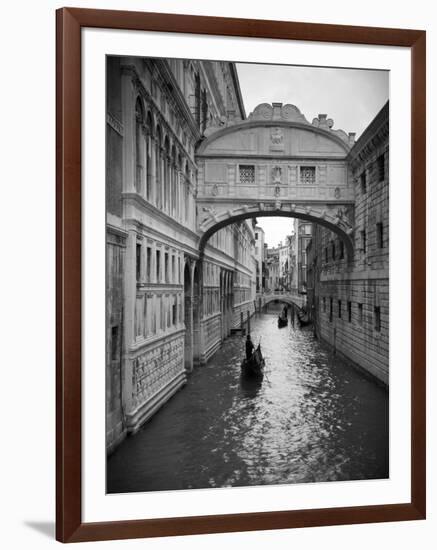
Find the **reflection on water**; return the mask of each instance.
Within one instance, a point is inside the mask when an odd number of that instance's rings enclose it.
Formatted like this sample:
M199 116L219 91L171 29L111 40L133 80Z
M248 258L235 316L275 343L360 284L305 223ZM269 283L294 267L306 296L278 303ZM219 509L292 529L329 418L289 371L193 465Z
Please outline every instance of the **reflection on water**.
M262 386L263 381L263 377L259 376L251 376L249 377L242 374L240 376L240 388L241 392L240 395L244 398L255 398L259 392Z
M185 387L176 395L133 437L127 438L108 460L108 492L122 492L309 482L388 478L388 393L344 362L335 357L313 337L311 329L277 328L277 313L254 316L251 323L252 337L255 345L260 341L266 364L264 380L241 378L240 365L244 352L244 339L238 336L230 338L205 367L195 369Z

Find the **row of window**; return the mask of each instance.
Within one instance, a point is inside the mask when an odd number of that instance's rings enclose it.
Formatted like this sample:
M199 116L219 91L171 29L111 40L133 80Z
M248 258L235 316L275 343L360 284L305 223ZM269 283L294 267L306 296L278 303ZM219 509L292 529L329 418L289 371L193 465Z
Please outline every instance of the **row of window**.
M341 240L338 241L338 245L336 245L336 241L332 240L329 246L324 247L324 260L326 264L330 260L334 261L344 259L345 256L344 251L344 242ZM382 222L378 222L376 225L376 245L378 249L382 249L384 246L384 226ZM365 229L360 231L360 249L363 254L367 254L367 233Z
M380 306L374 306L374 330L380 333L381 329L381 310ZM345 314L348 322L351 323L352 321L352 301L347 301ZM358 322L360 325L363 324L363 303L357 303ZM329 322L333 322L334 308L334 301L331 296L329 299ZM342 300L337 300L337 315L339 319L343 319L343 307ZM328 312L327 311L327 301L326 297L322 297L322 308L324 313Z
M196 73L195 78L195 98L194 113L197 124L202 133L205 131L208 120L208 111L207 94L206 89L201 87L201 81L199 73Z
M382 222L378 222L376 225L376 245L378 249L382 249L384 246L384 227ZM360 247L363 254L367 254L367 234L365 229L360 231Z
M240 183L245 184L255 184L255 165L239 165L239 179ZM314 185L316 182L316 166L300 166L299 169L300 176L299 181L303 184Z
M137 296L135 310L135 337L138 338L156 334L158 329L162 331L174 327L182 322L182 314L183 310L182 303L182 296L178 295L166 295L151 297L143 296Z
M377 182L383 182L386 176L385 171L385 155L381 154L376 160L374 166L376 170L377 176ZM360 177L360 186L362 195L367 193L367 173L365 168Z
M299 166L299 180L301 184L314 185L316 182L316 166ZM255 165L239 165L239 181L243 184L255 184ZM378 182L384 181L386 176L385 171L385 155L383 154L376 159L375 166L377 173ZM365 169L360 177L361 190L364 195L367 191L367 174Z
M204 292L203 303L204 315L210 315L220 311L220 293L218 289L205 289Z
M329 250L331 253L331 258L334 262L337 259L344 259L344 242L341 240L338 241L338 248L336 245L336 241L332 240L329 247L325 247L325 262L329 262ZM337 247L338 249L338 258L337 255Z
M136 105L135 150L135 188L137 192L153 203L159 208L178 219L187 221L190 214L190 202L189 183L191 176L188 163L174 145L171 148L168 136L163 137L162 129L158 124L154 132L150 113L145 117L141 101L138 97ZM146 135L144 135L142 128L147 127Z
M224 252L246 266L250 266L251 258L250 235L247 230L246 226L242 224L240 229L238 229L233 225L228 226L219 230L210 237L208 244Z
M238 289L234 290L234 303L238 305L239 304L244 303L250 300L251 298L251 290L249 289Z
M161 249L156 249L153 257L153 251L151 246L146 246L146 257L143 259L143 244L136 242L136 279L139 283L143 278L142 276L143 262L145 258L145 282L162 282L176 284L181 284L181 258L167 252L162 253Z

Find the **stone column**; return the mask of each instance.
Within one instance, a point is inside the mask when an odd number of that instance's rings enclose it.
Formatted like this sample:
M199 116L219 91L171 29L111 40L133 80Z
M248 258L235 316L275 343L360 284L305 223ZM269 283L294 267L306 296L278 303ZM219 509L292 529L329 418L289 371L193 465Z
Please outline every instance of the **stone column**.
M169 208L170 203L169 182L170 176L169 171L170 173L169 166L170 166L169 162L169 158L167 152L165 152L164 161L164 211L165 211L170 214L170 206Z
M192 296L185 296L184 301L184 313L185 327L184 352L184 356L185 370L190 373L193 369L193 305Z
M169 186L169 213L173 218L173 211L174 207L175 199L173 192L173 165L171 156L168 157L168 158Z
M166 197L165 188L166 184L165 163L164 150L161 146L160 153L160 160L159 158L161 170L160 173L161 179L160 183L161 203L161 208L164 212L166 209Z
M177 199L177 205L176 216L178 221L182 221L182 200L181 187L181 183L182 179L180 170L178 169L176 172L176 181L177 193L176 191Z
M126 413L130 412L132 405L133 390L132 383L132 377L133 367L132 362L129 358L129 351L134 341L135 319L136 287L136 234L135 230L130 229L128 233L126 249L125 274L124 287L124 345L125 355L124 359L123 394L123 401L126 407Z
M150 156L151 163L150 172L151 176L150 181L150 199L152 203L156 205L157 203L156 177L156 146L155 141L151 136L149 137L150 143L150 151L151 155Z
M161 177L160 170L161 166L160 163L160 148L158 139L155 140L154 156L155 178L155 190L156 204L157 208L161 208L162 201L161 200L161 191L162 187L161 184Z
M141 281L144 285L147 281L147 242L146 238L143 237L142 244L141 273Z
M177 221L178 217L178 213L177 215L178 208L178 204L177 181L178 175L176 161L174 161L172 171L172 175L173 187L172 191L173 203L172 215Z
M192 267L191 277L192 283L192 296L193 318L192 332L193 336L193 364L196 364L196 361L199 362L200 350L199 351L200 329L200 310L199 312L200 304L199 298L200 288L200 277L198 272L198 280L196 285L195 278L195 270L197 262L193 262Z
M221 285L220 290L220 327L221 331L220 333L221 337L221 341L223 341L225 337L225 332L224 328L225 324L224 317L224 300L223 289Z
M142 185L141 183L142 190L142 194L144 198L148 199L148 191L147 170L148 166L147 165L147 135L146 130L144 127L141 134L142 136L142 164L143 168L142 173Z
M127 192L135 192L135 136L136 128L134 98L134 90L130 73L123 73L121 86L122 106L124 131L123 146L123 190Z

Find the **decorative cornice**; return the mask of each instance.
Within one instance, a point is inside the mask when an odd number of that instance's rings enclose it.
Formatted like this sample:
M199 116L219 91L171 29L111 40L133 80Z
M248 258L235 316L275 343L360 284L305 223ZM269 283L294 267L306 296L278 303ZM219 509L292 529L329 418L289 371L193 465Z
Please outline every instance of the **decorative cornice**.
M107 232L122 238L126 239L128 235L127 231L110 223L106 223Z
M196 153L196 157L203 160L214 159L238 159L242 161L261 160L266 160L270 161L273 160L280 165L285 164L290 161L301 161L304 163L309 161L313 162L346 162L347 158L347 155L341 156L322 156L300 155L282 155L278 158L278 154L253 154L249 153L245 154L211 153Z
M388 140L389 136L389 126L388 121L377 131L379 132L369 139L369 140L353 157L349 159L352 169L354 170L367 160L373 155L375 151L385 144Z
M109 112L107 112L106 121L109 125L115 131L122 137L123 137L124 133L124 127L122 123L112 114Z
M199 235L194 231L188 228L169 214L167 214L136 193L123 192L122 197L124 201L131 201L137 203L143 211L153 215L161 219L165 224L170 223L177 226L178 231L185 233L196 242L200 239ZM131 219L129 218L130 221L148 229L149 231L150 227L143 224L137 220ZM174 242L180 244L180 242L175 240ZM125 218L124 221L128 221Z
M388 141L389 135L389 103L388 101L369 125L351 150L348 156L348 159L352 166L352 168L356 168L358 164L365 161L373 154L375 150Z

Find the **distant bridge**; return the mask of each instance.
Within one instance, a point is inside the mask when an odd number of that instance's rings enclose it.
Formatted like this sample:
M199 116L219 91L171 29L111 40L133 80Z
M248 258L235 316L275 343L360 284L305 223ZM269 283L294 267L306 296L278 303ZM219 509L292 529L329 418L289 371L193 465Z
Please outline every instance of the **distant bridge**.
M257 294L256 298L256 302L257 310L261 310L265 306L272 302L278 301L292 305L302 308L306 303L306 296L298 293L297 291L271 291L261 294Z

